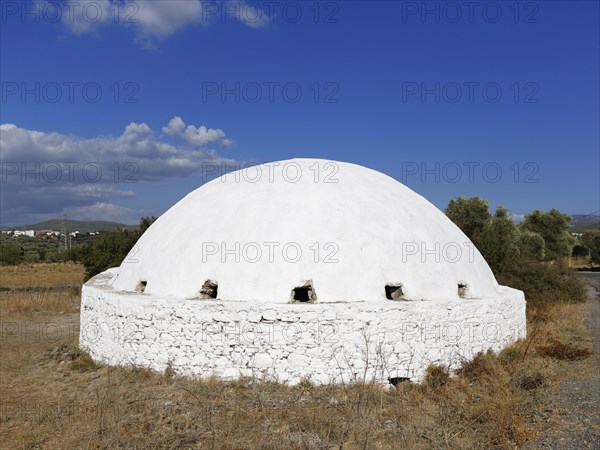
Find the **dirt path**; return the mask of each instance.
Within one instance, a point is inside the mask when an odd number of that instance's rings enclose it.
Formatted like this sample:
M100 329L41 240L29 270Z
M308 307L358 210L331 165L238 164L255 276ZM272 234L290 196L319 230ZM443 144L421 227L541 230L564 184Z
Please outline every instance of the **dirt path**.
M535 444L527 448L546 449L566 449L570 450L589 449L600 449L600 376L599 372L600 340L600 273L582 272L580 274L588 284L588 301L586 305L588 312L588 318L586 323L593 340L594 375L591 379L568 381L561 386L561 391L557 403L559 410L565 412L558 420L557 426L553 431L542 436Z

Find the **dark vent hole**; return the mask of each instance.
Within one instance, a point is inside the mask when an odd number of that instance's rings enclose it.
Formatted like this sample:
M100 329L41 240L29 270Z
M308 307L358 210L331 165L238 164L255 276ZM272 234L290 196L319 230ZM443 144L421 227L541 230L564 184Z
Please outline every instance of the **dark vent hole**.
M403 285L387 285L386 284L385 289L386 298L392 300L396 300L401 299L403 295L402 286Z
M292 301L299 302L314 302L317 298L314 290L312 284L308 283L307 285L295 287L292 291Z
M393 386L397 386L402 383L406 382L410 382L410 378L406 377L391 377L393 378L388 378L389 383L393 385Z
M218 290L218 284L215 282L211 280L206 280L200 291L200 298L205 299L215 299L217 298Z
M309 287L298 287L293 290L293 297L294 301L305 302L309 302L310 300L310 291L313 290Z
M147 281L140 281L136 288L136 291L140 293L144 293L145 289L147 285Z

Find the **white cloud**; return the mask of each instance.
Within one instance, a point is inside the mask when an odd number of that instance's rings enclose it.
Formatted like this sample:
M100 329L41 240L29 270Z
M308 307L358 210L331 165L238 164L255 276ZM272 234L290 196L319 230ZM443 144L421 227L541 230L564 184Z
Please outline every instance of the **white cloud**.
M234 167L235 161L221 156L213 147L219 148L230 144L223 130L185 124L181 118L175 117L162 129L165 135L157 134L147 123L129 123L120 136L106 136L86 138L54 132L46 132L21 128L14 124L0 124L0 147L2 151L2 163L0 172L2 192L0 210L3 222L24 223L31 217L46 214L57 215L70 209L79 213L91 215L95 212L108 216L108 210L97 205L113 205L114 214L127 212L118 209L119 205L113 204L116 199L130 199L136 195L136 188L140 183L157 181L172 177L198 176L198 185L205 181L206 173L215 173L215 165L220 170Z
M230 146L232 142L228 139L225 139L225 133L220 129L210 129L205 126L196 127L193 125L186 126L185 122L181 118L176 116L169 122L167 126L163 127L162 131L166 134L172 137L179 137L189 144L197 146L204 146L204 145L217 143L222 147L226 147Z
M74 34L79 35L93 32L98 27L110 23L111 19L113 4L108 0L65 0L64 6L61 10L61 16L64 24ZM38 2L42 8L49 8L51 3L49 0L39 0Z
M145 123L129 123L121 135L116 137L104 137L84 138L53 132L48 133L20 128L13 124L0 124L0 142L4 162L15 161L21 163L39 164L59 162L63 164L71 163L108 165L118 162L124 163L129 162L135 163L139 168L138 176L144 180L149 180L171 176L185 176L195 172L206 162L231 162L220 157L215 150L206 148L210 145L221 147L229 145L231 141L225 138L224 130L191 125L185 126L180 117L174 117L162 131L170 137L181 138L183 142L170 142L160 137Z
M141 210L128 208L106 202L98 202L93 204L75 208L65 208L65 213L70 219L79 220L98 220L98 218L102 218L102 220L117 221L122 223L133 224L138 222L140 217L145 213Z
M185 123L180 117L176 116L170 120L167 126L163 127L162 130L165 134L172 136L181 135L185 128Z
M138 9L131 18L137 22L129 24L135 28L136 32L135 42L146 48L153 48L157 40L163 40L190 25L203 23L202 10L202 4L200 0L137 0L135 3Z
M145 49L154 49L157 43L190 26L205 25L212 20L221 20L225 22L228 16L252 28L266 27L269 23L269 15L255 4L248 4L243 0L211 1L191 0L65 0L61 9L62 22L70 32L78 36L97 33L100 28L112 25L123 26L133 29L135 33L134 41ZM38 4L48 7L56 8L56 3L49 0L36 0Z
M133 28L135 32L135 41L146 48L152 48L155 41L165 39L189 25L202 23L202 4L200 0L138 0L134 1L116 0L66 0L64 4L64 10L61 16L64 24L71 32L77 35L87 34L96 32L100 27L114 24ZM47 4L49 0L40 0Z

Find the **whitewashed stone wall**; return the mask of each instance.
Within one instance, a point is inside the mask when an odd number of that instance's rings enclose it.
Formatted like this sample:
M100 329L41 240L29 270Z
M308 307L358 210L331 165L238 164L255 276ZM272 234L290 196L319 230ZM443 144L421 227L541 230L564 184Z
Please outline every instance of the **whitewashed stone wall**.
M407 377L414 381L421 380L428 365L435 362L455 369L464 358L470 359L478 352L489 348L498 351L517 339L525 337L525 303L522 292L504 286L498 300L480 300L424 301L420 302L390 301L359 303L302 303L270 305L210 300L182 300L119 292L115 292L107 283L116 269L111 269L87 282L82 292L80 345L98 362L114 365L135 365L163 371L169 364L177 374L196 376L216 375L224 379L234 379L240 376L257 376L295 384L306 378L318 384L376 379L387 382L390 377Z

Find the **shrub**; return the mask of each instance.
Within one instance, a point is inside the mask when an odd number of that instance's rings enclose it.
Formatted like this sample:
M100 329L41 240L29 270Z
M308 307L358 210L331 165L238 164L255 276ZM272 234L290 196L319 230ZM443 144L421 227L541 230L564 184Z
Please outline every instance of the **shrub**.
M500 284L507 285L525 292L526 300L543 300L547 301L582 302L586 301L586 290L584 282L560 263L540 263L536 261L528 260L521 260L514 263L508 271L499 274L498 281Z
M10 242L6 239L2 239L0 243L0 264L5 265L12 265L19 264L22 260L22 251L20 246L16 243Z
M446 367L439 365L430 365L427 369L425 377L423 383L425 386L434 390L438 390L448 384L450 380L450 376L449 372Z
M509 346L502 350L499 355L499 359L502 365L507 366L515 363L523 358L522 352L517 348L513 346Z
M586 291L583 281L559 263L542 261L570 255L573 239L570 234L570 217L555 209L545 213L537 210L527 215L524 222L518 227L513 221L508 210L499 205L494 214L490 214L488 202L477 197L467 198L459 197L455 200L451 200L445 211L447 216L458 225L473 242L489 265L500 284L507 285L525 292L527 300L535 300L581 302L585 301ZM588 233L583 241L591 250L591 244L595 242L600 250L600 231L597 236Z
M481 381L485 375L493 375L496 371L497 357L491 349L486 352L480 352L471 360L464 361L461 366L456 372L456 374L472 382L477 381Z

